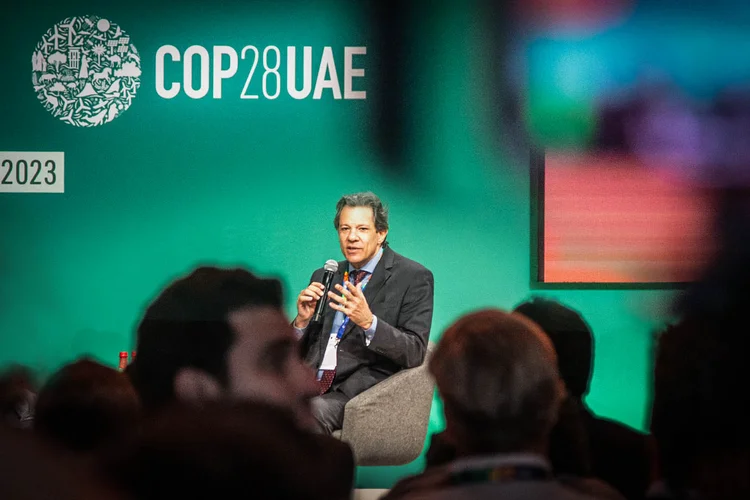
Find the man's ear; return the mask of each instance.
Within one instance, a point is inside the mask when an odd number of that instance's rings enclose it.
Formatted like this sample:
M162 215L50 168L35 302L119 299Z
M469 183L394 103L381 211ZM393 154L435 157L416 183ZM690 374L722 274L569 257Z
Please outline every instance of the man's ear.
M221 386L215 378L204 371L193 367L187 367L179 370L176 375L174 381L174 390L176 398L180 401L195 402L210 401L219 399L222 392Z
M383 230L385 231L378 232L378 240L380 245L382 245L386 238L388 233L388 230Z

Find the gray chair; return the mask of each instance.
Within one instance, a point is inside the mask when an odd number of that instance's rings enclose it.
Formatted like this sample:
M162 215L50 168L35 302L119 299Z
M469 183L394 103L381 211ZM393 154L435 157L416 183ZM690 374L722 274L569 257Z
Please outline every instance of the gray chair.
M429 342L424 363L418 367L402 370L353 398L346 404L342 429L333 433L352 447L357 465L362 466L385 465L403 465L415 460L422 451L427 433L435 385L427 370L427 362L434 349L434 344Z

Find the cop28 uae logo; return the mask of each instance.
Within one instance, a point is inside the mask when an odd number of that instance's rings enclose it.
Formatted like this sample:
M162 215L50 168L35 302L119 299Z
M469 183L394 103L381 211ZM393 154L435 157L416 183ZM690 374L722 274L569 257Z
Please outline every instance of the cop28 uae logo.
M32 55L32 82L38 98L44 107L54 116L74 126L91 127L108 123L125 111L130 106L140 84L140 57L129 37L118 25L106 19L95 16L68 17L57 24L44 35Z

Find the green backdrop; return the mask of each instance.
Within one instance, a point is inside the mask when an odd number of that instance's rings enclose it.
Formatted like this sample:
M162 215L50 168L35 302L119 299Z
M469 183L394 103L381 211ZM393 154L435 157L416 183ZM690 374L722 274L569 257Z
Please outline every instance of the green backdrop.
M246 69L224 84L223 99L191 99L183 94L168 101L155 93L154 61L157 47L226 44L239 50L245 45L314 46L314 75L323 45L333 47L340 74L344 47L372 44L366 11L356 2L202 2L134 1L126 3L64 0L19 2L5 7L0 25L0 151L65 151L65 194L0 194L0 366L14 361L30 365L45 375L85 352L115 366L118 351L131 348L134 328L148 300L173 278L201 263L247 266L259 274L279 276L286 285L287 311L293 315L295 293L305 285L312 270L340 254L332 222L334 204L343 193L373 189L391 207L391 247L433 270L436 287L432 341L459 314L489 305L510 308L530 294L530 206L527 158L510 158L498 149L490 109L491 95L485 62L491 56L478 7L471 2L434 2L415 17L404 90L408 101L409 148L402 175L382 163L372 140L375 65L372 50L359 59L367 74L355 85L368 90L368 100L333 100L327 90L322 99L296 101L283 94L278 99L240 100ZM141 56L141 85L130 109L110 123L98 127L76 128L51 116L38 101L31 84L31 54L45 32L65 17L92 14L112 20L126 30ZM562 300L584 312L596 334L595 371L588 401L596 412L644 429L651 336L666 297L658 291L608 290L559 290L539 292ZM403 467L359 468L359 487L388 487L399 478L422 468L422 459ZM430 420L433 432L443 425L438 400Z

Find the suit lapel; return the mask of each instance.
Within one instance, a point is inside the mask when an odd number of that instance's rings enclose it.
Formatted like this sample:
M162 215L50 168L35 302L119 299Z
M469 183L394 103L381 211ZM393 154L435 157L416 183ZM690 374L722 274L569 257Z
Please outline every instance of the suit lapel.
M393 263L393 251L386 247L381 258L363 292L368 305L372 305L374 300L383 289L391 275L391 270ZM346 336L356 325L350 321L345 330L343 336Z

